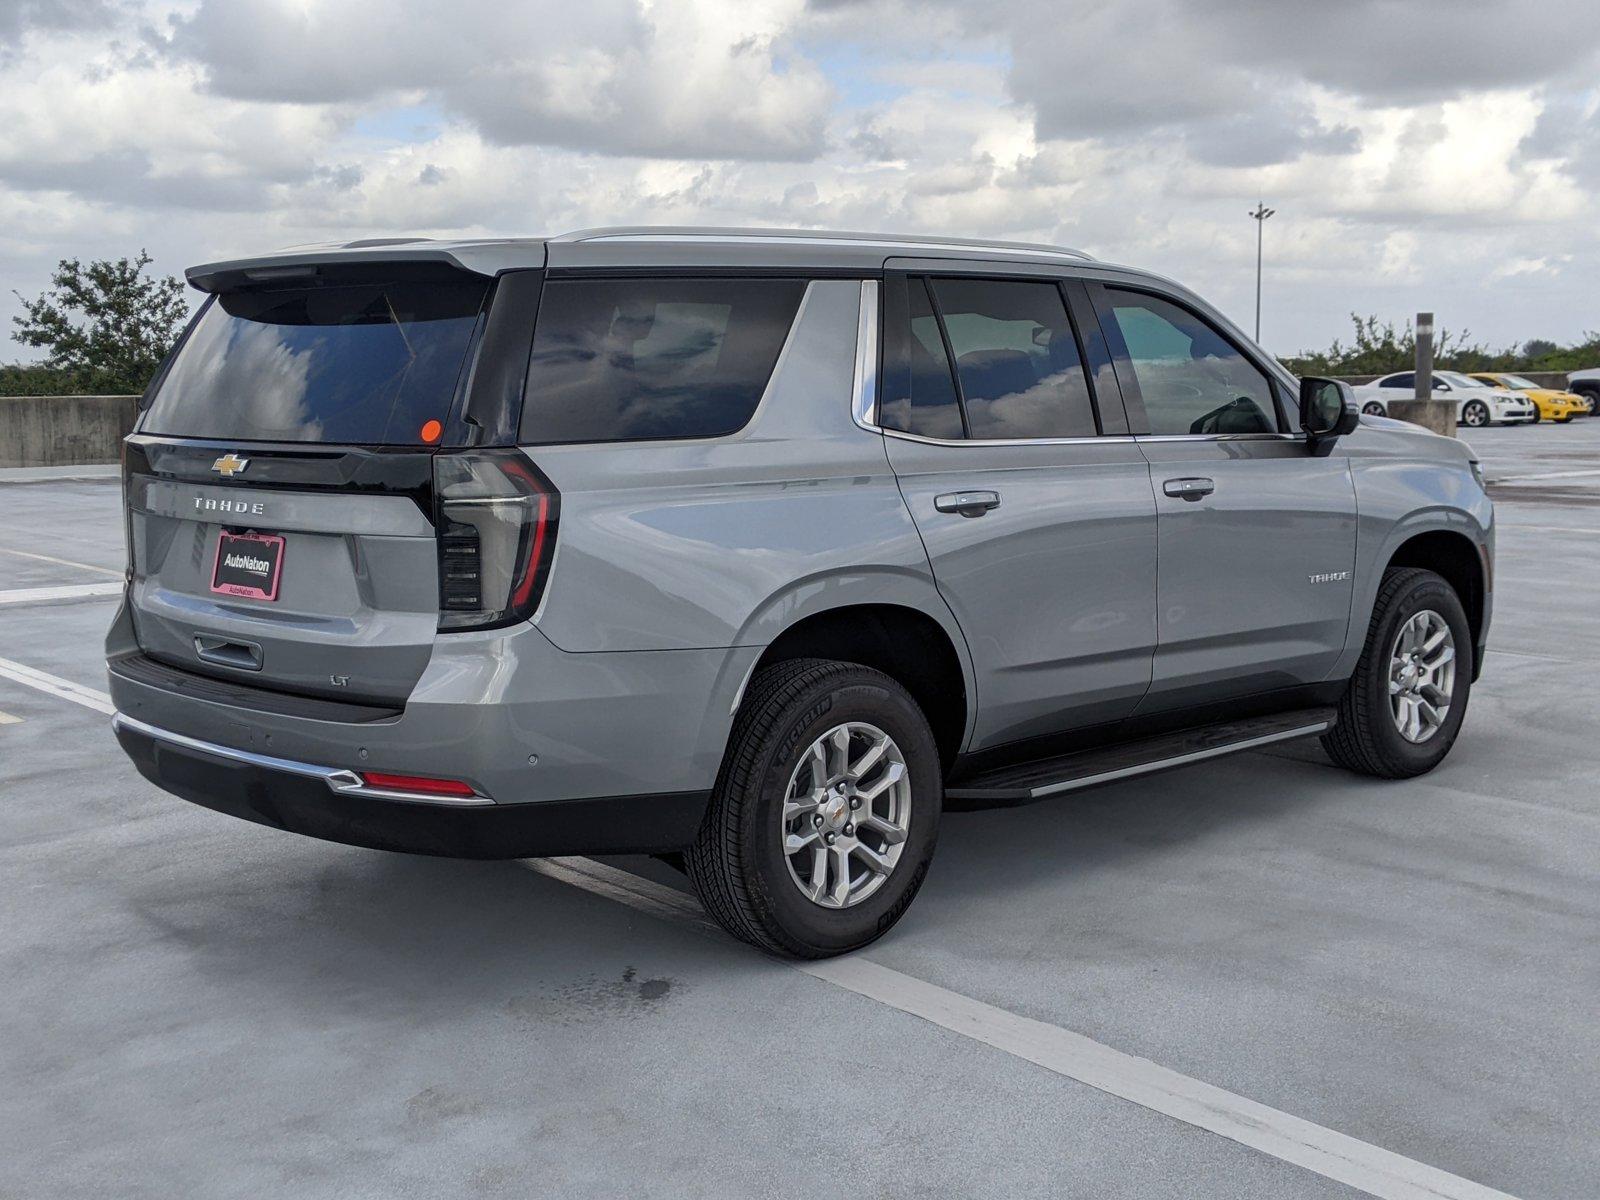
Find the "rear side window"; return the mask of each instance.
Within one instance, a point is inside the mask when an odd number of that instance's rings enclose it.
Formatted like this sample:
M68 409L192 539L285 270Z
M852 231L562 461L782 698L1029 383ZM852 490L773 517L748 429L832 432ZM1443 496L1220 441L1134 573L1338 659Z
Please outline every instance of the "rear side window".
M953 440L965 437L965 427L941 330L930 299L925 279L913 278L908 281L910 338L906 348L909 358L904 394L885 401L882 417L886 426L926 437Z
M1085 370L1060 290L1053 283L940 278L932 283L946 331L972 439L1092 437L1097 433Z
M488 285L483 281L350 285L220 294L207 304L152 400L141 429L148 433L200 438L382 445L421 445L423 425L447 418Z
M998 440L1096 436L1097 430L1086 372L1063 298L1054 282L912 277L907 280L907 313L910 337L903 337L905 370L886 383L882 419L886 427L942 439Z
M1387 388L1396 388L1411 389L1415 387L1414 373L1405 373L1389 377L1381 382L1380 386Z
M807 285L802 279L559 279L546 282L540 305L522 415L521 440L528 444L716 437L736 432L749 421L764 391Z

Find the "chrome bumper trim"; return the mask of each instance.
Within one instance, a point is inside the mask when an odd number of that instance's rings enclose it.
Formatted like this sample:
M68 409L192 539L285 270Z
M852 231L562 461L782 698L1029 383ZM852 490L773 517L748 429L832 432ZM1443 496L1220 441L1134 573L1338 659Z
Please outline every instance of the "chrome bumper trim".
M113 730L126 729L163 742L216 757L265 769L320 779L336 794L365 797L407 803L454 807L475 807L495 804L494 800L488 796L455 797L380 789L367 786L355 771L322 766L255 753L204 741L157 727L117 712L112 717Z

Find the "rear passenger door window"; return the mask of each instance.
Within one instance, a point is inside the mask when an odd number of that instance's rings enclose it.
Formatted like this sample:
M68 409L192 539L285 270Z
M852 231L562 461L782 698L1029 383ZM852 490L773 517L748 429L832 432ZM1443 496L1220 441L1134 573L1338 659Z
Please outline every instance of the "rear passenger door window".
M1092 437L1097 433L1093 404L1078 340L1058 285L1051 281L912 277L907 280L908 337L902 334L906 361L898 382L890 380L884 399L883 420L886 427L937 439L1010 440Z
M716 437L739 431L753 415L796 314L806 283L799 279L572 279L547 280L537 317L521 425L522 443L557 443Z
M1112 328L1107 335L1121 338L1153 435L1224 435L1275 433L1279 430L1272 388L1267 376L1211 324L1177 303L1149 294L1107 287L1104 294Z

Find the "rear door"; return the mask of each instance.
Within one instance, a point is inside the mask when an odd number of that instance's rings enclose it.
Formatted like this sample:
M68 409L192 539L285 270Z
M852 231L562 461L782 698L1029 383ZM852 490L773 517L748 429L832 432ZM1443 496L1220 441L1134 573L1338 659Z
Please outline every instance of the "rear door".
M374 704L403 704L427 663L440 622L440 540L436 532L435 458L439 450L514 430L516 413L497 421L466 404L467 382L476 349L491 339L490 300L498 291L509 314L529 285L413 263L284 272L283 282L239 287L210 297L155 390L126 451L126 485L132 547L131 616L143 654L171 667L280 691ZM532 314L520 317L524 370ZM494 372L479 360L479 383L492 390Z
M1331 453L1315 454L1291 424L1283 391L1263 365L1188 298L1156 289L1090 284L1141 450L1149 461L1159 520L1159 635L1150 690L1141 713L1322 681L1344 648L1350 615L1357 525L1355 495L1347 460L1335 445Z
M936 580L967 638L977 676L975 749L1121 718L1131 712L1147 689L1155 637L1155 515L1147 465L1128 433L1119 397L1092 314L1085 325L1079 284L1046 274L985 268L982 275L937 268L889 273L885 284L883 386L879 411L889 458L928 553ZM1075 295L1081 304L1076 319L1068 304Z

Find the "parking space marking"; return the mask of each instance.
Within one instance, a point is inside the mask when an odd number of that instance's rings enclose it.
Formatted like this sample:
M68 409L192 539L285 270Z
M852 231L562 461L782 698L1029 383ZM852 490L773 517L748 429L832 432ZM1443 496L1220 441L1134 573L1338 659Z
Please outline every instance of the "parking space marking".
M0 591L0 605L21 605L91 597L107 597L121 594L125 584L120 580L80 585L67 585L5 590Z
M71 681L4 658L0 658L0 676L108 715L114 714L115 708L108 693L85 687Z
M0 546L0 553L81 569L93 572L122 577L124 573L121 569L113 569L100 566L4 546Z
M1492 484L1507 483L1553 479L1574 478L1600 476L1600 469L1586 469L1580 470L1538 473L1497 477L1488 481Z
M20 724L23 719L0 709L0 725Z
M1593 528L1552 525L1536 525L1501 523L1500 527L1508 531L1523 531L1584 534L1589 536L1600 535L1600 528Z
M1100 1090L1385 1200L1513 1200L1509 1195L1218 1088L1063 1028L1017 1014L908 975L856 955L817 962L786 963L793 969ZM587 858L522 860L531 870L658 917L692 920L703 929L716 928L689 895Z
M1166 1116L1207 1131L1384 1200L1515 1200L1509 1195L1192 1078L1071 1031L1006 1010L897 971L858 955L819 962L786 963L790 968ZM682 892L583 857L522 860L525 868L659 918L688 923L702 931L725 937L694 900ZM1 676L109 715L115 711L108 694L0 657Z

